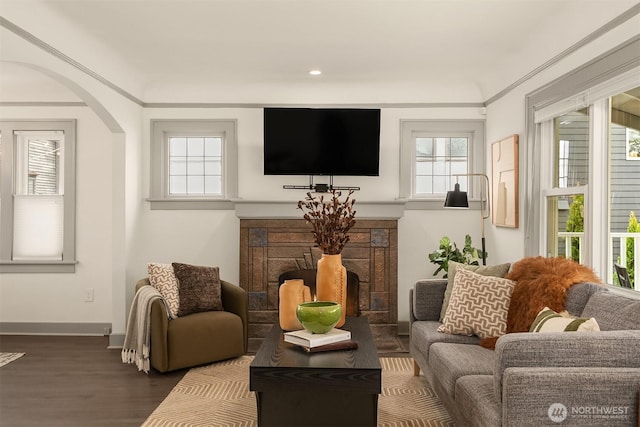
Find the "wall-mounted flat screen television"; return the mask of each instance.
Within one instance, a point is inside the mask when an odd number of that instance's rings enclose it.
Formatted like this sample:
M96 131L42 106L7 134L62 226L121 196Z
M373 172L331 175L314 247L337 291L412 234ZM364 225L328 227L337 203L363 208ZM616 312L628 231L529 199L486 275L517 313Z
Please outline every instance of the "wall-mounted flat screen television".
M264 175L288 175L379 176L380 120L380 109L334 108L264 108Z

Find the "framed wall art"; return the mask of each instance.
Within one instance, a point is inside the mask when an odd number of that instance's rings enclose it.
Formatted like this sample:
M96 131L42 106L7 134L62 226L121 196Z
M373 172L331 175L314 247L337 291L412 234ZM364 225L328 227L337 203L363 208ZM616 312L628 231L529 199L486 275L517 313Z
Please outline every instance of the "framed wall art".
M491 149L492 171L492 221L494 225L502 227L518 228L519 224L518 175L518 135L514 134L499 141L492 143Z

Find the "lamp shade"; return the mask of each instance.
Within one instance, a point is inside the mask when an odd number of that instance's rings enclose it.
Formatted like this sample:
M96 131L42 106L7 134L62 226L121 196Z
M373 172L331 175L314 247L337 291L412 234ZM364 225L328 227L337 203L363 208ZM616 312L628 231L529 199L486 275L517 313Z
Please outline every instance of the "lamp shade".
M460 187L459 183L456 183L453 191L448 191L445 200L444 207L451 208L469 208L467 192L460 191Z

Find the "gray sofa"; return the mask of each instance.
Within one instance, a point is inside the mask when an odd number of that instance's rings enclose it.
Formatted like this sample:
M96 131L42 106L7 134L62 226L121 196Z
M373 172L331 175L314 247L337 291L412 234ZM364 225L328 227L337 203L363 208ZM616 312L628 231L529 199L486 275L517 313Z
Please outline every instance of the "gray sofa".
M601 332L523 333L507 334L498 339L495 351L480 347L478 337L444 334L437 331L447 279L419 280L410 292L410 352L414 360L416 376L422 371L458 427L476 426L638 426L640 375L640 300L614 293L599 285L583 283L572 286L566 293L566 310L574 316L594 317L600 326Z

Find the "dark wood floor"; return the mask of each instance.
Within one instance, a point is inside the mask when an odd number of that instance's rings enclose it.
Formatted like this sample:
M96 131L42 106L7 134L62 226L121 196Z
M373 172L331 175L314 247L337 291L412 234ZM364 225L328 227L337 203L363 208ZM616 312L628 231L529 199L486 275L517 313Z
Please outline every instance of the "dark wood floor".
M12 336L0 336L0 352L21 352L27 354L21 358L0 368L0 426L139 426L160 403L188 370L165 374L160 374L153 370L149 375L137 371L135 365L122 364L120 350L108 350L108 337Z
M188 370L183 370L161 375L152 369L149 375L137 371L136 365L122 364L119 350L108 350L108 337L19 336L6 336L0 336L0 352L20 352L26 355L0 369L0 427L29 426L139 426L163 400ZM396 351L382 356L402 356L408 354ZM408 348L408 337L401 337L403 347Z

